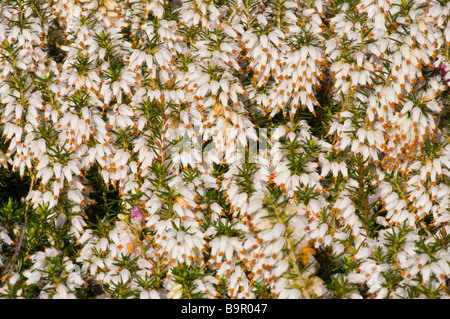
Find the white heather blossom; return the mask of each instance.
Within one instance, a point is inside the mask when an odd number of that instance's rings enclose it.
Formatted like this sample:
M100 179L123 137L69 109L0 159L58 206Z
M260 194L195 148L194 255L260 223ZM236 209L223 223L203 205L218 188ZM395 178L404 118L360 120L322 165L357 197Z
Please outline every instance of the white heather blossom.
M447 283L450 276L448 237L450 230L450 144L449 133L450 47L449 5L436 0L284 1L226 1L58 0L39 3L6 1L0 3L0 198L1 298L35 297L49 299L102 298L180 299L185 298L288 298L449 298Z

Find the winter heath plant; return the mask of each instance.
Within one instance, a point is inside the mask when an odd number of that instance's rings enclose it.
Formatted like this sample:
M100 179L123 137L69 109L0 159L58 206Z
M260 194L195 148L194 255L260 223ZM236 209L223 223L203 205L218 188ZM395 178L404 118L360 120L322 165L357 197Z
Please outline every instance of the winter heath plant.
M334 298L448 298L450 273L450 2L443 0L217 0L1 0L0 7L0 294L2 298L203 298L207 299Z

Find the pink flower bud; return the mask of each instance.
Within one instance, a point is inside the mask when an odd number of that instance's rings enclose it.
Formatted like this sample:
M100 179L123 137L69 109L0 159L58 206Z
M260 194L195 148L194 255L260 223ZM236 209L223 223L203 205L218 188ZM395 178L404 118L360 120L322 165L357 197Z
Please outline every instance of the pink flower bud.
M144 217L140 210L141 209L137 206L134 206L134 207L131 212L131 218L137 217L141 220L143 220Z

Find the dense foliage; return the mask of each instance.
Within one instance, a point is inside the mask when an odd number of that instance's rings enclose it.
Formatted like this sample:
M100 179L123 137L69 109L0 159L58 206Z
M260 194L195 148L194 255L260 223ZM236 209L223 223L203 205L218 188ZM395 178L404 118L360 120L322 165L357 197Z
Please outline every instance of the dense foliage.
M450 55L450 3L445 0L124 0L0 0L0 296L7 298L430 298L448 298L450 225Z

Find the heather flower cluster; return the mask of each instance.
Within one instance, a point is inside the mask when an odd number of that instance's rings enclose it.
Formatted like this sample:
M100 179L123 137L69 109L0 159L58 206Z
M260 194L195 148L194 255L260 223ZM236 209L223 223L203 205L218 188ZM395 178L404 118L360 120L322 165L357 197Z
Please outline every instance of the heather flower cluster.
M262 298L449 298L450 289L450 2L444 0L46 0L2 0L0 6L0 296L4 298Z

